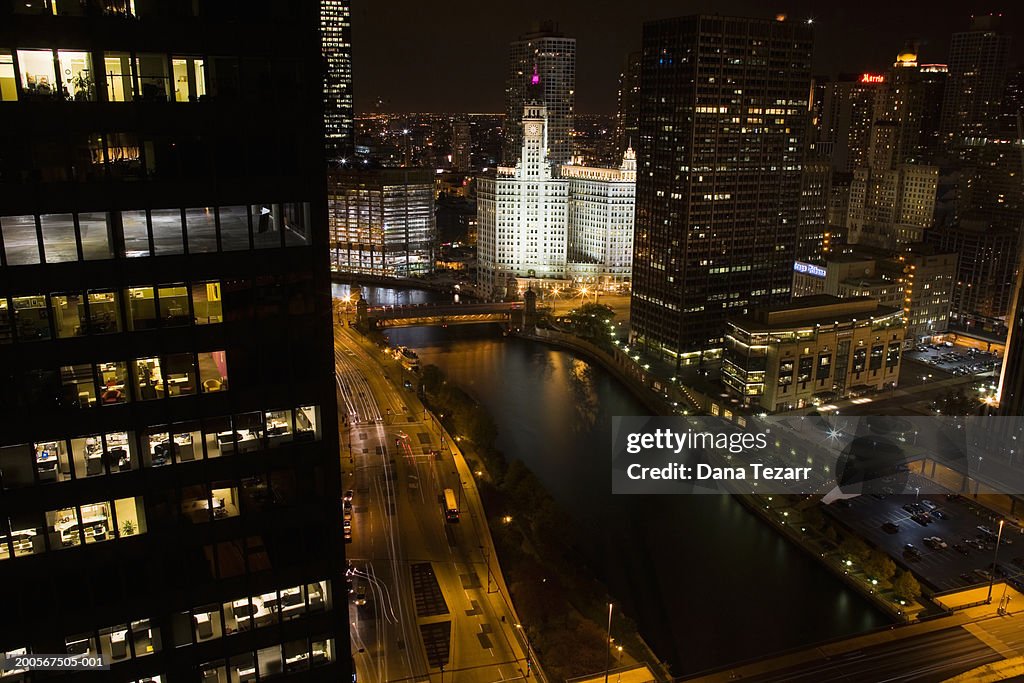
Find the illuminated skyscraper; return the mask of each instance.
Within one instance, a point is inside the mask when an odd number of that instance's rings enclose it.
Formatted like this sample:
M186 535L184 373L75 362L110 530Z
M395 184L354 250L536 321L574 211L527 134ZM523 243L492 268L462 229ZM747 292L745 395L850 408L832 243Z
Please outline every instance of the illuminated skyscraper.
M354 150L354 108L352 84L351 19L351 0L320 0L322 50L324 61L324 110L325 134L328 159L334 159L352 155Z
M556 164L569 163L572 155L571 138L575 103L576 39L557 32L557 26L550 22L539 26L537 30L522 36L510 44L509 71L506 84L506 114L503 153L503 163L511 165L518 161L523 139L522 115L525 105L536 96L546 108L549 128L547 140L549 159Z
M435 233L434 192L434 173L432 169L402 168L360 168L331 170L328 179L328 206L332 267L340 272L390 276L424 275L433 269L433 248Z
M47 680L151 681L157 683L247 681L279 676L284 680L348 681L350 664L340 501L339 431L334 380L317 4L264 1L206 3L51 0L0 5L0 137L0 485L0 660L16 652L105 655L109 672L45 674ZM38 680L44 675L3 672L2 681Z
M634 341L681 363L721 348L725 319L755 305L789 301L801 201L802 159L810 89L811 27L804 23L715 16L693 16L645 23L643 34L636 213L631 321Z

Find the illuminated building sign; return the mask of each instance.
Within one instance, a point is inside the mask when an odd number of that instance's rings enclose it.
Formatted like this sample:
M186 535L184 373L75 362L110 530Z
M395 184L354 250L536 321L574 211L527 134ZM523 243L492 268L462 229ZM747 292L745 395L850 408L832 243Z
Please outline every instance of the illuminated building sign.
M806 274L818 278L826 278L826 270L819 266L805 262L795 261L794 264L794 271L800 273Z
M883 83L885 80L885 76L881 74L864 73L861 76L860 82L873 84L878 83Z

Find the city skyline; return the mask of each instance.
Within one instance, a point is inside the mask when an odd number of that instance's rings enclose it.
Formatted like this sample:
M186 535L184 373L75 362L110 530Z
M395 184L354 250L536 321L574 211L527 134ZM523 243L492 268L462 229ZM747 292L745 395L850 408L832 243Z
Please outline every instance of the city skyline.
M10 628L0 628L2 683L96 680L124 683L346 682L537 683L968 680L1015 672L1024 658L1024 84L1021 9L939 8L925 2L838 4L795 0L778 9L753 0L575 0L439 7L409 0L0 0L0 596Z
M936 11L935 4L916 0L895 5L874 0L853 6L823 5L806 0L767 6L753 1L712 2L708 0L681 3L668 0L647 0L624 7L620 2L545 2L529 0L511 5L471 5L447 13L411 0L383 3L355 0L352 7L356 114L373 112L379 97L384 101L384 111L455 112L505 112L502 79L507 70L507 44L545 20L555 21L563 33L577 39L576 113L615 113L618 77L628 53L639 49L643 22L697 13L768 18L782 11L793 21L814 20L815 49L812 73L822 75L888 70L895 54L911 41L919 41L922 61L947 62L953 33L967 31L972 14L1002 13L1008 28L1024 22L1024 10L1011 4L963 3L952 12ZM1011 45L1010 64L1022 64L1024 40ZM439 51L430 46L443 34L456 49Z

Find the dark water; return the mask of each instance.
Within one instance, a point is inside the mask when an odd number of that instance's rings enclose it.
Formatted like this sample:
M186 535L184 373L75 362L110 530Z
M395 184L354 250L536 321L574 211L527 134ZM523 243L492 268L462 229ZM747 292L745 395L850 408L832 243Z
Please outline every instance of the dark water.
M435 363L486 406L499 424L499 446L507 457L523 459L573 519L577 542L593 569L610 587L619 607L635 618L649 646L681 675L876 627L887 622L884 616L800 550L792 546L729 496L611 496L609 448L612 416L647 414L641 405L612 376L574 354L503 336L493 325L444 328L407 328L388 331L391 342L415 348L424 363ZM451 298L424 292L397 292L411 304ZM389 292L367 291L371 303L391 303Z

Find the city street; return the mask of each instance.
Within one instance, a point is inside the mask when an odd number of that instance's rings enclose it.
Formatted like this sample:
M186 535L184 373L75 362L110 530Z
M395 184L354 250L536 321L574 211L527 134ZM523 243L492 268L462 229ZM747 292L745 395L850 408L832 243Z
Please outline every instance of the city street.
M496 572L496 563L471 475L457 466L432 420L424 421L424 410L412 392L391 381L371 354L380 352L365 343L350 327L338 328L335 345L338 385L344 426L342 436L343 489L353 490L351 530L352 542L346 547L352 581L349 599L352 642L360 681L477 681L484 682L523 679L526 663L514 615L505 601L503 583L488 576L488 560ZM440 502L447 487L458 495L461 518L458 523L446 523Z

